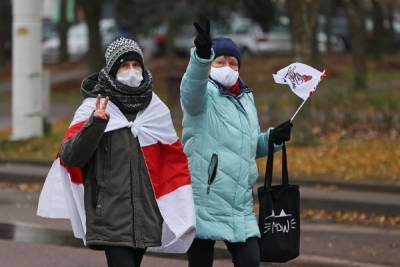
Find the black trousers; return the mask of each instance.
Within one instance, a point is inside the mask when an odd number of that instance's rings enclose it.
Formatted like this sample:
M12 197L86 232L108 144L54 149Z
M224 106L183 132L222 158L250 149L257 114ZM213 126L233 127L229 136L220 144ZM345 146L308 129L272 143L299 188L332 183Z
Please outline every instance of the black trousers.
M260 252L259 245L257 237L252 237L246 240L246 242L232 243L225 241L225 243L229 251L232 256L232 261L235 267L259 267L260 263ZM188 252L189 267L212 267L214 258L214 250L215 240L195 239L190 248Z
M143 258L144 252L145 254L146 249L136 249L128 247L112 246L106 246L105 248L105 252L107 260L108 267L139 267Z

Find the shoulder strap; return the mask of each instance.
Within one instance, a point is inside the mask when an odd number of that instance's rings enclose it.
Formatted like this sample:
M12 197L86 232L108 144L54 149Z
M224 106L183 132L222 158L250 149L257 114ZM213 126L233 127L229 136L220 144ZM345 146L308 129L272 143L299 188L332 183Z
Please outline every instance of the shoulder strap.
M264 188L271 188L272 184L273 167L274 155L274 145L272 140L269 140L268 145L268 154L266 167L264 183ZM283 143L282 152L282 185L287 186L289 183L288 171L287 162L287 156L285 143Z

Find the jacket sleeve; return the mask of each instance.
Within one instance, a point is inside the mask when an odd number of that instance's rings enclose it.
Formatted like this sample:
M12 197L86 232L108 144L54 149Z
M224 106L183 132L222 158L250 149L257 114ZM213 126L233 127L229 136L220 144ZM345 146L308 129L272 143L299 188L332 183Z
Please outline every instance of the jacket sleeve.
M257 147L256 158L265 157L268 153L268 145L269 137L270 133L273 128L269 128L267 131L259 134L258 139ZM282 145L278 145L274 144L274 152L278 151L282 149Z
M214 53L213 49L210 59L203 59L198 57L196 53L196 49L192 48L190 52L190 59L185 73L181 81L180 90L181 102L183 109L191 115L196 115L200 113L205 111L206 107L207 97L207 87L208 79L211 63L214 58Z
M87 163L94 153L103 135L107 125L108 120L104 120L99 118L94 117L93 112L89 119L81 129L73 137L62 144L60 150L59 156L63 164L68 167L83 167Z

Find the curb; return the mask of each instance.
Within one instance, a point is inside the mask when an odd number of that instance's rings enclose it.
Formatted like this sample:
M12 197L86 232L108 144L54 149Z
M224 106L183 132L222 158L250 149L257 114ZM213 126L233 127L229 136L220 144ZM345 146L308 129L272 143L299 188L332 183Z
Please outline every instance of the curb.
M0 164L7 164L5 163L17 164L36 165L46 167L46 166L50 168L51 164L52 166L52 161L47 160L43 160L25 159L0 159Z
M37 168L42 168L43 170L38 173L16 172L8 170L0 170L0 181L6 182L21 183L32 183L30 182L39 183L43 183L46 177L47 173L51 166L51 162L47 161L31 160L22 160L15 159L11 160L0 160L0 165L22 165L31 166Z
M362 183L358 182L350 182L340 181L336 179L329 179L321 180L302 178L290 178L290 184L296 184L300 186L304 186L315 187L319 186L322 187L335 187L339 189L344 189L358 191L365 191L387 193L400 193L400 184L399 182L392 184L384 183L386 184L377 184L382 181L374 181L368 180ZM254 187L256 188L263 185L264 177L260 176L257 182ZM281 178L273 177L273 184L279 184Z
M356 199L343 199L320 196L316 197L311 197L306 194L301 194L301 207L311 209L321 209L333 211L356 211L381 215L396 215L400 214L400 205L389 201L388 203L371 201L363 202ZM14 183L43 183L50 167L51 162L47 161L23 160L0 160L0 166L6 167L0 170L0 181ZM312 180L298 179L293 182L303 188L322 187L334 187L334 189L362 192L386 194L389 197L400 192L400 187L396 185L389 186L389 185L355 184L348 184L344 182L332 181L318 181ZM32 173L23 170L13 172L12 164L15 164L15 168L26 166L32 167ZM257 196L256 189L262 185L262 179L254 185L255 196ZM277 183L276 177L273 183Z
M328 181L326 180L321 180L319 181L302 178L291 179L296 184L298 184L301 186L316 186L327 187L332 186L336 187L340 189L345 189L359 191L367 191L387 193L400 193L400 183L388 184L375 184L381 181L373 181L369 180L361 183L359 182L348 182L332 179Z
M301 178L290 179L292 182L301 186L307 186L336 187L339 189L345 189L359 191L366 191L388 193L400 193L400 182L391 184L368 180L361 183L357 181L347 182L335 179L323 180L309 179L301 177ZM45 176L47 175L47 171L40 175L36 174L17 174L10 172L4 172L0 171L0 181L15 182L44 182ZM52 165L52 161L44 160L11 159L3 160L0 159L0 164L16 164L38 166L49 169ZM257 184L253 187L256 188L263 185L264 177L259 176ZM273 183L279 183L280 178L274 176Z
M335 200L323 199L317 199L319 200L314 199L301 197L300 204L301 208L318 210L337 211L355 211L370 214L389 216L400 215L400 205L396 205L386 204L385 205L376 203L366 203Z

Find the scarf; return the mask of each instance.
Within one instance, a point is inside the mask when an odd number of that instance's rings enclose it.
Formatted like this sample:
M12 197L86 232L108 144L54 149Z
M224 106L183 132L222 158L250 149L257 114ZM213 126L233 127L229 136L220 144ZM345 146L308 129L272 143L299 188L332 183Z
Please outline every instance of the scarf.
M146 108L149 104L152 98L152 93L153 89L152 84L152 78L151 73L147 70L143 70L143 80L139 87L131 87L121 83L107 73L106 69L102 69L99 73L92 74L82 82L81 93L84 98L95 97L100 93L103 97L108 96L112 102L116 104L121 111L125 113L136 113Z
M226 90L236 97L241 93L241 86L238 78L238 81L230 87L228 88L226 88Z

